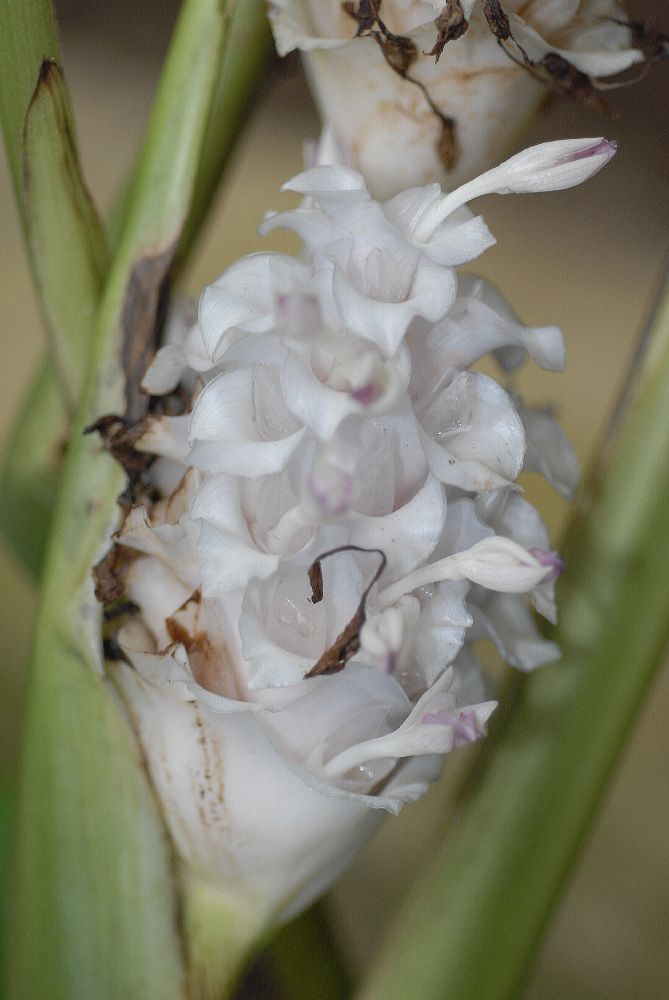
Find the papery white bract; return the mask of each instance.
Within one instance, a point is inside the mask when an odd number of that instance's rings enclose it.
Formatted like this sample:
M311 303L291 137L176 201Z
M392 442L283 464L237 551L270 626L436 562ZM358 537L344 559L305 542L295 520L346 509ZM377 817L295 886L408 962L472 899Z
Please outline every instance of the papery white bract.
M435 19L447 9L444 0L408 3L404 0L386 0L374 5L389 33L404 37L416 56L408 74L415 82L392 70L392 37L387 55L369 31L355 38L358 25L339 0L271 0L268 7L279 55L301 49L310 82L324 121L333 127L347 151L350 162L363 173L374 195L385 198L410 185L437 180L449 189L487 168L512 148L545 94L545 86L522 65L525 59L539 63L547 54L570 63L573 70L597 78L619 73L645 58L632 44L630 31L620 22L624 17L617 0L503 0L501 7L515 41L506 41L506 52L486 20L486 5L480 0L450 3L455 20L461 7L463 34L454 33L436 61L431 53L438 35ZM451 167L444 164L442 118L455 122L456 158Z
M541 471L565 494L574 486L574 454L550 414L523 410L521 400L469 366L491 351L506 372L529 356L551 371L564 365L562 336L556 327L524 328L496 289L469 275L458 282L453 265L476 257L493 240L483 222L465 207L466 194L509 177L541 178L541 187L565 187L564 162L578 162L571 184L599 170L612 148L599 139L541 145L516 157L462 191L446 196L434 185L411 189L383 204L372 200L360 175L344 166L316 164L285 186L307 195L299 209L266 217L265 229L282 224L300 233L306 246L302 259L259 253L236 263L202 295L198 324L179 316L143 380L147 391L168 392L179 382L190 398L190 413L150 417L132 433L136 448L158 456L148 474L154 500L131 508L118 541L138 554L126 570L126 593L142 615L117 637L126 657L113 668L132 715L179 854L192 869L280 919L306 905L342 870L382 815L421 795L438 774L444 753L481 737L495 704L470 644L484 637L514 666L528 671L560 655L535 626L529 605L554 621L553 581L562 568L541 519L514 483L524 466Z

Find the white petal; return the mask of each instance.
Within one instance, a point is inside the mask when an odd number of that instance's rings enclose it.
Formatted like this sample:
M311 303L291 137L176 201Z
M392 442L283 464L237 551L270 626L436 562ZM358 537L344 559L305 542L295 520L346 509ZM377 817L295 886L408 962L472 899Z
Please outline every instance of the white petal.
M444 321L445 332L444 349L455 356L452 363L460 367L466 367L489 351L495 351L497 359L504 370L513 370L522 363L524 351L545 370L560 371L564 369L566 358L563 337L558 326L530 327L522 325L508 303L497 289L490 283L471 275L462 275L459 282L459 294L453 308ZM452 316L454 323L452 329L449 323Z
M151 526L145 507L137 506L131 508L118 536L118 541L123 545L145 554L154 556L166 564L173 572L192 592L199 584L199 568L195 545L199 527L186 515L175 524L168 523Z
M493 380L479 373L461 372L419 416L425 432L423 444L432 472L443 482L470 491L483 491L516 480L522 466L525 448L525 436L522 423L510 398Z
M297 175L283 185L281 190L293 191L314 196L318 201L318 194L329 192L366 192L366 187L364 179L360 173L342 165L324 165L311 168Z
M530 58L538 61L548 52L555 52L563 57L580 71L592 77L602 77L619 74L633 65L644 61L643 53L639 49L625 48L611 51L604 48L592 51L583 51L578 48L558 48L545 41L538 32L521 18L509 11L508 15L514 36L526 50Z
M232 476L216 475L207 479L191 505L190 515L193 520L203 522L196 545L201 568L203 593L208 597L223 594L247 584L251 578L266 578L274 572L279 564L277 556L261 551L253 539L241 509L239 493L239 481Z
M454 700L447 692L452 680L452 673L447 671L418 702L405 722L394 732L382 737L357 744L333 757L326 765L325 773L330 776L340 775L369 760L449 752L453 748L454 735L452 726L424 722L424 717L429 713L438 713L444 706L450 713L455 709ZM496 702L487 702L479 705L469 706L456 711L463 713L469 710L473 713L479 726L482 728L496 706Z
M291 351L281 373L283 395L292 414L307 426L322 440L330 440L345 417L362 411L362 407L350 393L336 391L323 384L295 353Z
M527 446L524 464L526 470L542 474L557 491L568 500L572 498L579 481L579 468L576 453L556 420L549 412L521 407L520 414L526 432Z
M235 263L215 282L206 288L200 300L199 311L199 321L204 343L209 355L213 360L224 345L224 339L231 330L236 329L254 333L263 333L272 327L275 299L277 295L303 286L306 278L305 266L294 258L279 254L257 253L245 257Z
M470 586L467 581L441 583L426 592L431 595L422 597L419 625L414 646L414 655L421 668L427 685L430 686L459 653L464 642L466 632L472 623L472 618L465 606L465 598Z
M125 577L125 592L128 598L141 609L142 617L151 630L159 648L163 648L172 642L167 630L165 622L190 596L191 589L166 568L165 563L154 557L146 557L133 560L128 567Z
M204 388L197 401L190 419L189 434L194 445L189 458L194 465L212 471L248 476L255 476L278 472L285 467L303 436L304 430L299 430L285 438L275 441L262 440L257 428L253 394L253 371L243 369L220 374Z
M425 483L415 496L400 508L385 516L372 517L359 515L351 521L350 528L351 543L366 548L377 548L384 552L387 561L385 579L408 573L426 559L435 547L442 531L446 513L446 504L443 487L435 478L428 476Z
M471 638L488 638L492 640L503 658L513 666L525 671L529 671L560 658L560 648L554 643L543 639L537 628L529 608L521 597L511 594L496 593L489 596L482 607L470 605L474 619L474 624L471 631Z
M380 301L367 296L358 291L341 268L335 267L332 280L332 291L343 325L354 333L373 341L386 356L392 356L397 350L410 324L415 317L420 316L433 322L443 317L454 300L456 292L456 280L452 271L422 258L417 265L415 277L408 296L404 301Z
M140 438L133 444L136 450L158 455L175 460L186 465L189 448L188 433L189 415L172 417L164 416L155 418L149 417L146 424L146 429Z

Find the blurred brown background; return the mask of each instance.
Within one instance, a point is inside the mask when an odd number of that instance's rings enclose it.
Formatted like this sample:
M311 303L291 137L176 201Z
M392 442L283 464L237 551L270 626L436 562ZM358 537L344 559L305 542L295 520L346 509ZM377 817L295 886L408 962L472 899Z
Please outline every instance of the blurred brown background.
M526 144L554 137L603 134L619 139L619 154L594 182L572 191L540 196L498 198L479 203L498 242L476 268L501 287L527 322L561 324L568 345L568 371L561 377L528 368L518 382L530 402L555 401L584 466L596 443L615 397L669 250L669 196L667 192L669 66L664 64L633 89L614 92L611 99L622 115L615 123L571 104L553 103L536 124ZM669 959L666 928L669 924L669 790L666 780L664 728L669 709L669 680L666 669L658 680L632 738L571 885L558 911L526 993L528 1000L654 1000L669 993ZM85 173L101 210L107 211L132 159L149 107L159 67L178 3L59 0L59 12L66 76L73 94ZM318 133L318 123L296 60L274 68L237 152L224 189L185 280L193 295L242 253L257 249L294 247L279 235L261 243L255 230L265 208L281 206L278 186L301 167L301 141ZM448 765L445 782L387 826L335 891L333 904L340 935L356 967L365 964L430 841L442 828L444 786L462 764L462 754ZM4 439L42 349L42 338L4 161L0 168L0 322L3 365L0 398L0 441ZM3 773L14 764L18 737L21 693L35 602L33 586L2 547L0 615L0 749ZM540 482L529 481L526 488L557 536L567 511L566 505ZM663 2L627 3L629 12L669 24L669 12Z

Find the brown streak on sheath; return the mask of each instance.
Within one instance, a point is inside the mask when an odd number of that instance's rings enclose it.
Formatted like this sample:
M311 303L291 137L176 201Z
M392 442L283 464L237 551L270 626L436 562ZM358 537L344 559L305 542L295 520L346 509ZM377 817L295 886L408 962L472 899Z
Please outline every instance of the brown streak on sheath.
M160 254L143 257L136 262L129 276L121 321L123 335L122 362L126 380L126 420L132 424L145 415L148 409L148 399L140 387L149 362L157 346L164 321L168 298L171 268L177 244L173 244Z
M457 161L458 151L458 146L455 131L455 119L443 117L442 120L442 126L440 136L436 146L438 158L446 170L451 170Z

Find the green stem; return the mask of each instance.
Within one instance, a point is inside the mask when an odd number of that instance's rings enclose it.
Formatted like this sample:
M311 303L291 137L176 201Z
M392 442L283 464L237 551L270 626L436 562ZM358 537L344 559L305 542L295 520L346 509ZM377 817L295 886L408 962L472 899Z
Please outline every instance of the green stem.
M195 183L191 208L180 242L178 260L180 267L185 263L201 230L239 135L248 120L248 113L262 79L273 44L266 12L266 0L245 0L237 6L231 25L229 37L215 90L204 139L202 155Z
M519 679L501 712L461 799L453 829L400 915L360 996L366 1000L402 1000L411 995L426 1000L510 1000L518 994L552 908L559 896L621 748L649 686L669 633L669 288L665 291L652 325L652 334L625 425L608 451L606 467L590 478L591 489L581 501L587 513L568 540L569 567L561 588L561 622L557 637L563 649L562 661Z
M338 944L333 938L328 917L322 903L317 903L279 931L268 947L268 955L282 988L283 995L294 1000L344 1000L352 994L352 981L349 971L343 962Z
M3 774L0 778L0 1000L5 996L5 986L6 978L3 945L6 939L6 930L5 925L7 905L6 906L11 834L12 800L12 790L8 778Z

